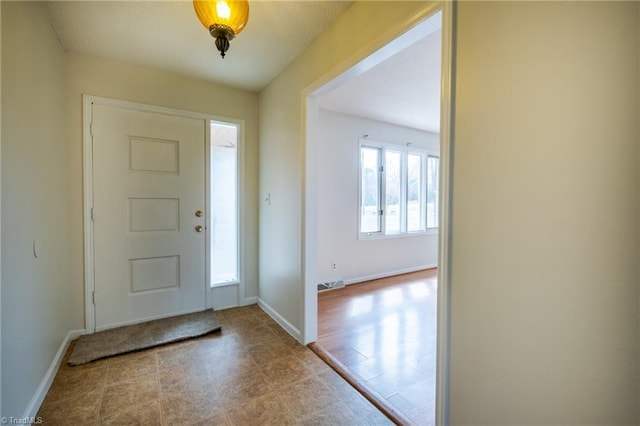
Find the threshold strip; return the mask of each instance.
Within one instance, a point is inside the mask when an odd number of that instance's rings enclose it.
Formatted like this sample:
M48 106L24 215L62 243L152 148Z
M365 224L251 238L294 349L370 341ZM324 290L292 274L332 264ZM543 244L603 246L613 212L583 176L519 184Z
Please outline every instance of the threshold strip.
M407 426L412 425L412 422L395 408L389 404L387 400L360 380L348 370L348 368L320 345L316 342L312 342L307 345L317 356L335 371L356 390L361 394L389 419L395 424L401 426Z

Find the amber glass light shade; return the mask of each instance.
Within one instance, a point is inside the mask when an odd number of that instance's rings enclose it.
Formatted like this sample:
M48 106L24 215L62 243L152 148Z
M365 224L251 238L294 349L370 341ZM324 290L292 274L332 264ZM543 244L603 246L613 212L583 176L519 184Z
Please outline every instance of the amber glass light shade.
M215 38L215 44L224 59L227 50L229 49L230 41L243 30L248 20L249 12L248 0L193 0L194 8L199 20L209 31L211 36Z

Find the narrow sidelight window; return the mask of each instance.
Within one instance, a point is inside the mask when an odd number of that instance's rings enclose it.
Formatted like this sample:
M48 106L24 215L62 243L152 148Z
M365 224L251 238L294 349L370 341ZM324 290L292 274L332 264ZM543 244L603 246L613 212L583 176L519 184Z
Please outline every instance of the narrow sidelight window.
M210 227L210 237L211 245L210 250L211 286L239 282L238 241L239 237L238 214L239 189L238 180L238 126L231 124L211 121L210 172L211 204Z

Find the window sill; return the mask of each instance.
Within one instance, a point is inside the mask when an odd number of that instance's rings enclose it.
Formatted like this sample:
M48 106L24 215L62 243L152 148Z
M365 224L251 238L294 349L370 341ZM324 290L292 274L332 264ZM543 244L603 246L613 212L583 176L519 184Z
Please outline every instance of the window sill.
M236 280L236 281L223 282L219 283L214 283L210 285L210 288L217 288L230 286L239 285L239 281Z
M358 240L361 241L379 240L390 239L404 238L421 237L433 235L438 235L438 228L430 228L425 231L405 233L393 234L388 234L384 235L379 233L375 233L367 234L362 233L358 234Z

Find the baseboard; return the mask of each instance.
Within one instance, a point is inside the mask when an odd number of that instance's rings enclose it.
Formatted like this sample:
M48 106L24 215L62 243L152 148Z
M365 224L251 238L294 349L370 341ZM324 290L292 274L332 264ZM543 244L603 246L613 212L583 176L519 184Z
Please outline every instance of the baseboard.
M47 371L26 410L23 418L34 418L37 414L46 395L49 390L64 356L68 348L71 341L86 333L86 330L82 329L83 330L70 330L63 340Z
M222 285L218 285L211 287L209 295L211 303L211 307L216 310L221 310L239 306L241 305L241 298L240 294L239 283L227 283Z
M295 327L288 321L277 312L268 304L265 301L258 297L257 300L258 306L262 309L275 321L293 337L299 342L302 342L302 337L300 331Z
M256 296L252 297L248 297L244 299L242 306L246 306L256 304L258 303L258 297Z
M345 285L355 284L367 281L378 279L409 273L415 272L423 270L436 268L438 264L427 264L429 265L424 265L387 272L365 276L358 277L344 280Z

